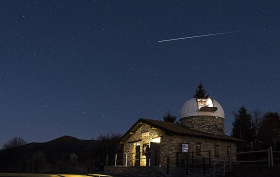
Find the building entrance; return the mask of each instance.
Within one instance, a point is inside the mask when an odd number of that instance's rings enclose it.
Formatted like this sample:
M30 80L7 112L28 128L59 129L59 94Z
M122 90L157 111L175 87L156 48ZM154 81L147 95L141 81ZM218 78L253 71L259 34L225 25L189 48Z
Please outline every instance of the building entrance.
M136 149L135 158L135 166L140 166L140 145L136 145Z
M150 153L151 151L150 156L150 166L157 166L159 165L159 161L160 147L160 143L156 143L152 142L150 144Z

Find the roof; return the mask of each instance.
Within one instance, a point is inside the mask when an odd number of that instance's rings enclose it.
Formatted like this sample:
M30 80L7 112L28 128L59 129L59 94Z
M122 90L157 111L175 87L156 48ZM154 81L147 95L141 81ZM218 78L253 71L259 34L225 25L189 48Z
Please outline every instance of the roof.
M218 117L225 118L224 113L224 111L221 105L215 100L211 98L203 99L192 98L184 103L180 110L180 119L189 117L198 116L213 116Z
M127 140L132 136L132 133L135 133L142 125L144 123L148 124L155 128L158 128L165 131L166 132L173 135L190 136L194 136L202 138L216 139L220 140L238 142L243 142L242 140L229 136L225 135L221 136L222 135L216 135L202 132L190 129L173 123L156 120L146 119L139 119L123 136L120 140L120 143L124 143Z

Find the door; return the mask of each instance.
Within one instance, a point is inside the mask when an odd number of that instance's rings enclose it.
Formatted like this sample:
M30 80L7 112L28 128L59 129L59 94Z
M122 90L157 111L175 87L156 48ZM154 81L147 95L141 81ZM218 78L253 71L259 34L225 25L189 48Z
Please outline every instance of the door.
M135 166L140 166L140 145L136 145L136 149L135 160Z
M160 158L159 159L160 155L160 143L155 143L151 142L150 145L150 152L151 150L150 159L150 166L159 166L159 162Z

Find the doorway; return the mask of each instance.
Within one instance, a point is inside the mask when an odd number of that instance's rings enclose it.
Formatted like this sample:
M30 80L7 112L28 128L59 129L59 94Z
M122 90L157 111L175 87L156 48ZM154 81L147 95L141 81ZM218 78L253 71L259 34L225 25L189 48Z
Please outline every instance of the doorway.
M138 143L136 146L135 160L135 166L140 166L140 146Z
M150 166L159 166L159 162L160 158L159 159L160 155L160 143L158 143L150 142L150 152L151 150L150 159Z

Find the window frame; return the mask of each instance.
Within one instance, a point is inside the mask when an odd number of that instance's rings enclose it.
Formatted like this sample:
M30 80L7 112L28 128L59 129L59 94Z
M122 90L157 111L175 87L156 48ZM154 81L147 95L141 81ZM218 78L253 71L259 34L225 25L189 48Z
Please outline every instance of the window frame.
M220 146L219 145L215 145L214 148L214 156L215 158L219 158L220 154L219 150L220 152Z
M201 143L197 143L196 146L196 156L201 156Z

